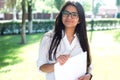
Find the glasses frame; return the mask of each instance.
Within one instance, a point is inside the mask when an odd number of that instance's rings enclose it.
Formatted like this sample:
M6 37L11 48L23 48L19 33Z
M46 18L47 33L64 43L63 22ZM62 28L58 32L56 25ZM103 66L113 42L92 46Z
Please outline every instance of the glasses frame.
M65 17L69 17L71 15L72 20L73 19L75 19L79 18L79 16L77 12L70 12L66 10L62 11L62 16Z

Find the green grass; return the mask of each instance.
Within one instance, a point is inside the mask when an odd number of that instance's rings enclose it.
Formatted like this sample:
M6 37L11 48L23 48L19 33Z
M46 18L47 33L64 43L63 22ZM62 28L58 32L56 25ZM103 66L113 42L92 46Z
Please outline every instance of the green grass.
M45 80L44 74L40 74L36 66L36 62L38 55L39 45L42 34L38 33L40 34L35 34L27 35L27 43L24 45L20 44L21 40L20 35L10 35L0 36L0 80ZM90 43L92 59L93 69L93 79L91 80L118 80L120 72L119 71L120 63L119 65L120 55L120 51L119 53L120 45L120 29L116 30L100 31L94 31L92 34L92 39ZM89 37L90 39L90 32L88 32Z
M40 40L42 36L42 34L33 34L31 35L27 35L27 44L23 45L24 44L20 44L21 40L20 35L10 35L0 36L0 80L38 80L36 79L40 80L42 78L37 70L36 64L37 54L38 56L38 51Z

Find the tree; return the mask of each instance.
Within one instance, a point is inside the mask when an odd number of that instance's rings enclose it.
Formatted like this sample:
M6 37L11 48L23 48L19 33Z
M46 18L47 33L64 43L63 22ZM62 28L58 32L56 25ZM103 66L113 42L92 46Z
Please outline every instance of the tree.
M63 5L65 2L65 0L54 0L54 4L57 9L60 10Z
M91 11L91 1L89 0L85 1L87 0L84 0L79 2L83 5L85 12Z
M5 10L8 12L12 11L13 13L13 20L16 20L17 19L16 14L18 10L19 12L20 8L20 4L21 0L5 0L5 6L6 6Z
M6 0L7 9L8 7L10 10L10 7L13 11L13 20L16 20L16 2L18 1L14 0Z
M116 0L116 5L118 9L117 16L117 18L120 18L120 0Z
M102 2L102 0L96 0L93 11L93 14L96 16L98 13L98 11L100 7L101 6L105 3Z
M26 5L25 0L22 0L22 23L21 36L21 43L24 44L26 43L26 31L25 33L26 29L25 21L26 17L25 19L26 9L25 10Z
M28 6L28 32L29 34L32 33L32 25L33 27L32 20L32 0L28 0L27 2Z

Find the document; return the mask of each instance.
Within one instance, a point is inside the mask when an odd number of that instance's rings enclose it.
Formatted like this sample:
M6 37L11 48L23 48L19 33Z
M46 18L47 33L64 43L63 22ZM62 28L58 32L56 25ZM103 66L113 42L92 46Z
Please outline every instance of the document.
M60 65L59 63L56 63L54 66L55 80L77 80L80 76L85 75L86 71L87 59L87 54L88 53L84 52L82 53L81 53L75 56L68 59L64 65Z

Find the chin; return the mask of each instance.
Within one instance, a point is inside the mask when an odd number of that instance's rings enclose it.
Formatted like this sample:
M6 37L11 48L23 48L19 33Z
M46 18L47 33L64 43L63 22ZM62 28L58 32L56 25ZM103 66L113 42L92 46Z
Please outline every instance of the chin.
M68 28L74 28L76 27L70 26L65 27Z

